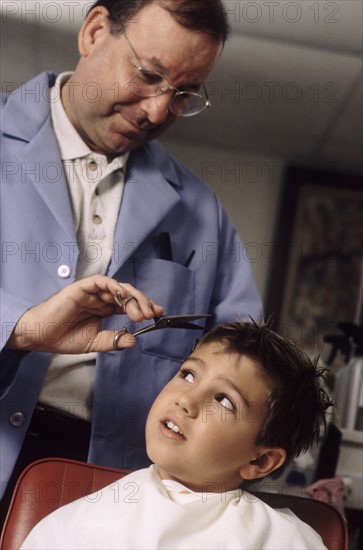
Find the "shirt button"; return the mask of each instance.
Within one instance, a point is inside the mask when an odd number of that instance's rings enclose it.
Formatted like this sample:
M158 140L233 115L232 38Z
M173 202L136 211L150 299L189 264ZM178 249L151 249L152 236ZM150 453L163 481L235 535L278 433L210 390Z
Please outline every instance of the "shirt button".
M102 220L101 216L97 215L93 215L93 219L92 217L93 223L98 225L102 223L103 220Z
M98 168L98 166L96 162L94 161L92 161L87 164L87 169L88 169L92 171L96 171Z
M13 413L12 413L9 419L11 425L15 427L22 427L26 420L24 414L20 412L15 412Z
M61 278L69 278L71 274L71 270L70 266L65 265L61 265L58 269L58 276Z

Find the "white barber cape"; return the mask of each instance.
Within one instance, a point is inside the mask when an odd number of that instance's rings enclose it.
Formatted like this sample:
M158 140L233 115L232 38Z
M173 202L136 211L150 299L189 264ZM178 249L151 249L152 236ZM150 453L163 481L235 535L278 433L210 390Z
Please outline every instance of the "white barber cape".
M182 485L173 481L161 481L155 465L133 473L97 492L64 506L44 519L35 527L22 545L22 550L76 549L80 550L143 549L212 549L281 550L308 549L318 550L326 548L318 534L288 510L275 510L245 491L238 490L225 493L192 493Z

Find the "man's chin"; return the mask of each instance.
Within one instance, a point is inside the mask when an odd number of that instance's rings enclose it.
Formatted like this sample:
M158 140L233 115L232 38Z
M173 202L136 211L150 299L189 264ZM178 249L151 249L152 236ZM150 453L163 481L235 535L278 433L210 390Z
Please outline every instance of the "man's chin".
M117 133L114 134L113 139L104 140L97 148L95 145L91 147L94 151L102 153L108 156L115 156L124 154L140 147L145 143L157 138L165 132L171 124L167 126L163 126L138 133L133 132Z
M177 118L178 117L173 117L168 120L168 122L164 123L164 124L149 130L149 131L145 139L145 141L149 141L157 138L163 134L166 133L169 128L173 125Z
M139 147L146 141L145 136L141 139L137 139L133 136L121 135L123 136L118 135L118 139L110 140L104 142L96 149L99 149L95 152L99 152L108 156L113 156L113 157L124 154L133 150ZM94 147L93 150L96 150Z

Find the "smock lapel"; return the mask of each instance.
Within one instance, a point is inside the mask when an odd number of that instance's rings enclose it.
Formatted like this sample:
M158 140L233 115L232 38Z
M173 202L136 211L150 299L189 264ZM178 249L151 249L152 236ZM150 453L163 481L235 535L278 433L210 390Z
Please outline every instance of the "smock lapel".
M149 145L133 153L130 158L125 183L124 193L115 234L115 241L123 252L118 258L114 259L110 267L110 275L114 274L128 258L174 207L180 201L180 197L175 188L179 185L175 171L170 162L164 166L160 160L156 160Z
M72 213L69 195L62 162L59 155L59 151L49 116L47 121L37 134L23 151L21 162L26 166L26 179L32 184L39 194L44 202L52 213L55 219L72 241L76 241L74 230Z
M33 185L41 198L52 213L55 219L73 242L75 239L71 206L64 171L50 117L50 108L48 96L50 87L54 84L56 76L52 73L43 73L28 83L23 85L9 96L3 110L1 126L3 132L24 143L19 154L15 153L13 158L18 164L21 183Z

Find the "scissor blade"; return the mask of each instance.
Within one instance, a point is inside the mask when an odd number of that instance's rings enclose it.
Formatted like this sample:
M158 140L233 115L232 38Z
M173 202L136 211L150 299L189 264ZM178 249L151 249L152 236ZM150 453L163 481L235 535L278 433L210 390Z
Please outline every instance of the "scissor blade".
M155 330L162 328L200 328L198 329L204 328L189 322L196 320L204 318L209 316L209 314L195 314L191 315L185 315L165 316L155 319Z
M156 326L160 324L168 326L176 326L186 322L197 320L204 318L210 317L210 314L192 314L188 315L175 315L158 317L154 318Z
M192 329L196 330L198 329L203 331L204 327L194 323L177 321L177 322L167 324L169 325L160 326L156 327L155 330L160 329L173 328L188 329Z
M194 314L190 315L180 315L170 316L154 317L155 324L147 326L140 329L133 333L134 337L145 333L150 332L161 329L170 328L182 328L199 330L203 330L203 327L188 322L194 320L205 318L210 316L210 314Z

